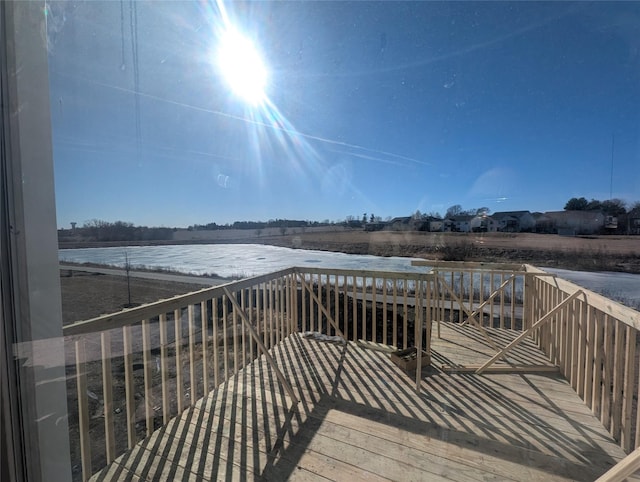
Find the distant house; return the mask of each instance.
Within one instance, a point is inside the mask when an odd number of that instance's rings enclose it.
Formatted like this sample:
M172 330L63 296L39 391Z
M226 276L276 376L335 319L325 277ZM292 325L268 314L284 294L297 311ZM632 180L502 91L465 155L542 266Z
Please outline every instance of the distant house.
M492 230L504 232L526 232L533 231L536 226L536 221L533 215L528 211L512 211L510 212L497 212L492 214L491 217L493 221Z
M477 216L469 215L459 215L451 217L451 220L453 224L451 230L455 232L471 232L471 221Z
M563 235L576 235L595 234L600 232L605 228L606 216L600 211L577 211L565 210L567 211L546 212L545 216L550 219L553 227L553 232Z
M440 232L445 231L445 220L443 219L433 217L429 217L427 218L428 226L428 231L433 232Z
M534 227L536 233L543 233L548 234L555 233L556 231L555 221L544 213L537 212L533 214L535 221L535 229Z
M398 231L409 231L414 230L414 227L411 215L406 217L396 217L392 219L386 224L385 229L389 230Z
M636 235L640 234L640 208L636 208L628 212L626 216L627 226L627 230L628 234L636 234Z
M473 232L488 232L492 223L492 218L485 214L480 214L472 218L470 222L470 230Z
M380 231L384 229L386 227L387 223L383 222L370 222L366 224L365 223L364 230L370 232L374 231Z

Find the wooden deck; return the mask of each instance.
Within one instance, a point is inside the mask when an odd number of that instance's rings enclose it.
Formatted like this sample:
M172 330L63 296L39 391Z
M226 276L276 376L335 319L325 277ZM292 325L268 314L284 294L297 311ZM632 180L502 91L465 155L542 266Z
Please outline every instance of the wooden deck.
M624 457L623 452L565 381L547 374L496 374L443 373L438 366L484 362L493 352L473 328L443 323L441 339L433 338L432 367L423 371L422 392L417 395L412 377L396 367L385 353L365 349L352 342L344 345L315 341L294 333L270 351L301 400L296 411L263 357L247 367L98 474L92 480L421 480L475 481L480 480L593 480ZM545 363L541 353L525 344L511 355L511 362L538 365ZM491 330L501 346L516 334Z

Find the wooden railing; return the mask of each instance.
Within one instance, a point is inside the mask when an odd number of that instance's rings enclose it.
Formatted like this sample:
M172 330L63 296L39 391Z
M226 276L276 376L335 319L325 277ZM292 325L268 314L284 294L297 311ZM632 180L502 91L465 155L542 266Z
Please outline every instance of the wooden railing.
M539 320L554 309L558 312L535 332L534 336L539 346L559 368L561 373L625 451L629 452L640 445L640 413L637 408L640 373L637 354L638 330L640 326L640 313L630 308L557 277L549 276L540 269L526 265L527 319Z
M68 379L77 386L77 403L70 402L69 411L73 461L81 461L81 470L75 470L75 478L86 479L178 414L193 404L205 394L227 380L258 355L260 350L267 350L294 331L295 309L294 269L288 269L274 273L207 289L66 326L63 330L67 341Z
M79 435L73 456L81 461L84 480L226 380L258 356L295 331L312 332L372 344L381 349L415 347L429 359L430 327L442 321L474 324L483 337L490 333L489 327L520 331L519 337L532 337L627 453L639 445L640 414L637 409L639 376L636 347L640 313L526 264L490 266L484 264L436 263L422 274L311 268L293 268L262 276L207 289L163 301L77 323L63 328L69 342L69 380L77 380L77 415L70 408L71 426ZM476 371L481 372L510 349L495 345L497 355ZM291 400L297 401L286 380L279 377ZM420 365L415 376L419 387Z

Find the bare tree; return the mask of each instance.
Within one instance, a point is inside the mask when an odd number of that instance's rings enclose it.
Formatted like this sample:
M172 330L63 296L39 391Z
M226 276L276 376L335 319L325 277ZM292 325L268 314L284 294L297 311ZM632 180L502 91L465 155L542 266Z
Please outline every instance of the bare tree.
M449 207L446 212L445 217L447 218L451 218L451 217L460 215L463 211L461 205L457 204Z
M131 293L130 278L131 264L128 256L128 252L125 248L124 252L125 258L125 264L124 266L126 274L127 285L128 303L124 306L128 308L133 306L132 304Z

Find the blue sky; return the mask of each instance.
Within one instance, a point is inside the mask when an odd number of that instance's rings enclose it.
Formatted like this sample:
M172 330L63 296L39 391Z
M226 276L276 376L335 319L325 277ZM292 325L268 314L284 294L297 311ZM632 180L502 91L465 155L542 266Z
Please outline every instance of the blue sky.
M560 210L570 197L610 198L612 138L614 134L613 196L632 202L640 199L640 4L634 3L297 2L226 4L226 22L219 5L211 2L133 2L55 2L48 13L49 68L58 226L95 219L159 226L186 226L197 223L286 218L335 221L367 212L384 217L444 210L455 203L467 208L486 206L493 210ZM265 103L255 106L243 101L226 84L214 57L223 30L231 24L249 38L260 52L268 72Z

